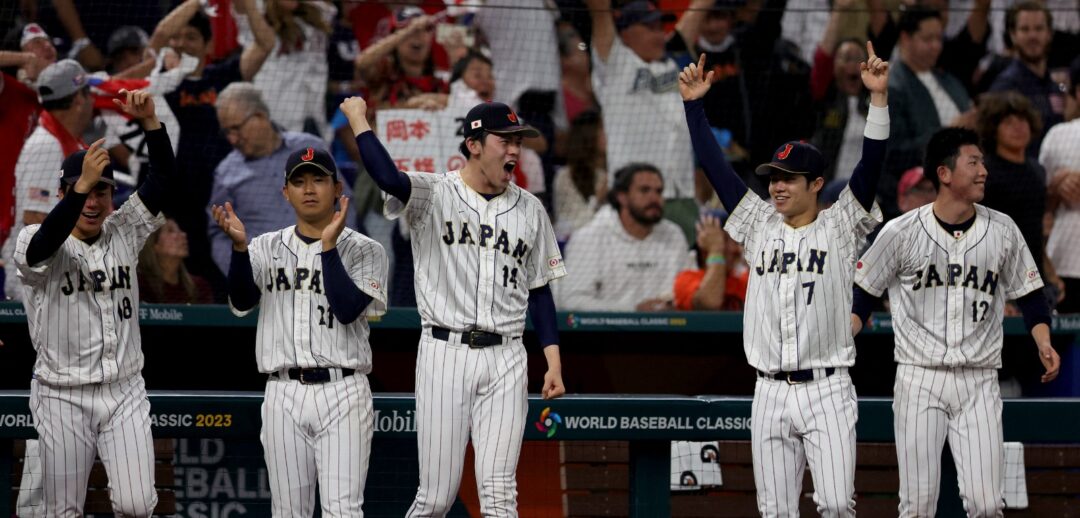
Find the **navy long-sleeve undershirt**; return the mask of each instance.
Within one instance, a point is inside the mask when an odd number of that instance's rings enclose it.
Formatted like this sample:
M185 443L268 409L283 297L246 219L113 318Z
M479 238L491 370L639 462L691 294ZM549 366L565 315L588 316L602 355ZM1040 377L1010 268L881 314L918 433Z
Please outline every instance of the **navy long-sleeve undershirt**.
M411 182L406 174L398 170L391 157L372 131L367 131L356 136L356 141L362 161L368 173L381 190L395 197L403 203L407 203L411 193Z

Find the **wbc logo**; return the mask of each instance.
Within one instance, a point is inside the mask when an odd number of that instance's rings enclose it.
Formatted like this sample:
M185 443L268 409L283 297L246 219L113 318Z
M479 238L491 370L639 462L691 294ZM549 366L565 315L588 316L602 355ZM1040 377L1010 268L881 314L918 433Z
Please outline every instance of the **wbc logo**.
M305 152L301 157L302 160L306 162L307 161L311 161L314 157L314 150L312 147L308 147Z
M793 144L786 144L782 151L777 153L777 157L779 160L783 160L787 159L789 155L793 148Z

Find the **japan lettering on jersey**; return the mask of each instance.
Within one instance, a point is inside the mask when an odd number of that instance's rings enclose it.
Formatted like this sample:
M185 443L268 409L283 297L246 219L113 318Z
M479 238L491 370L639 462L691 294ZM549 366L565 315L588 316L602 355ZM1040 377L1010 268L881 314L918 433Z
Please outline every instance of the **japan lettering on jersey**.
M909 212L885 225L878 238L856 265L855 282L871 295L881 296L887 289L890 297L895 339L895 359L898 363L922 366L957 366L1001 368L1002 322L1005 303L1041 288L1043 283L1035 262L1017 226L1007 215L977 204L975 222L971 228L956 237L942 228L933 212L932 203Z
M140 373L144 363L138 321L139 291L135 274L138 255L149 235L164 224L164 216L152 214L135 194L104 221L99 238L91 244L70 236L53 256L34 266L27 265L26 250L40 225L28 225L19 234L14 258L23 290L23 302L27 312L31 340L37 353L34 372L36 378L49 385L70 386L94 383L110 383Z
M542 204L531 194L512 184L502 193L489 201L464 184L458 171L439 174L410 172L411 192L407 206L390 196L384 210L390 219L404 215L411 232L412 249L416 266L415 285L418 308L424 326L437 326L455 330L477 329L509 336L520 336L524 329L529 292L567 274L550 221Z
M849 187L845 187L836 203L819 213L815 221L800 228L789 227L773 206L748 190L725 225L725 229L734 240L742 244L751 267L744 316L744 346L749 364L760 371L771 372L850 366L854 364L854 345L850 330L852 271L856 258L868 235L883 219L876 203L868 213L852 193Z
M256 355L259 372L270 373L286 368L336 367L353 369L365 374L371 373L370 331L367 318L383 315L387 308L386 284L388 261L385 251L379 243L351 229L344 229L336 242L339 254L349 276L358 288L373 299L360 318L346 325L336 320L326 297L321 255L322 241L306 243L297 236L294 225L284 229L260 235L252 240L248 248L254 279L261 292L257 330ZM242 316L250 312L232 309L235 314Z

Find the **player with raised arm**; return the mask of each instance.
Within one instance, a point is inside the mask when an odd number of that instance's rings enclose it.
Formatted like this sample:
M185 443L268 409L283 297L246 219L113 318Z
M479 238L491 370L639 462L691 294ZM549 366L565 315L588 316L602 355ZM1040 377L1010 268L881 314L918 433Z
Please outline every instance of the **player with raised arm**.
M751 270L744 312L744 348L749 363L757 372L751 419L752 456L759 512L764 516L797 516L805 466L809 464L814 486L814 501L823 517L854 516L855 428L857 412L856 391L846 370L854 364L853 324L846 310L852 303L851 285L855 260L869 233L882 221L881 213L873 198L883 164L889 129L887 105L888 63L877 57L868 42L868 60L861 65L863 83L872 94L864 134L862 158L834 206L819 212L817 197L823 186L824 158L815 147L798 141L780 145L771 162L757 167L756 174L769 177L770 204L749 190L725 159L710 130L701 100L712 84L713 72L705 74L703 57L680 72L679 84L694 149L709 179L729 215L724 228L733 239L743 245Z
M149 517L158 501L154 483L154 457L148 401L141 371L144 363L138 321L139 297L135 263L148 236L165 223L161 211L174 176L174 158L169 138L155 113L153 99L146 91L119 91L124 100L113 99L120 109L143 124L150 157L150 175L136 193L115 212L112 201L115 181L103 138L86 150L75 152L63 160L58 203L39 225L29 225L19 233L14 259L22 286L32 345L37 353L31 385L30 406L39 440L43 482L43 515L51 517L81 517L95 455L100 455L107 474L113 510L120 516Z
M565 275L565 268L547 212L537 198L511 182L524 137L539 135L535 129L521 123L509 107L501 103L481 103L470 110L463 123L464 141L460 147L468 162L461 170L440 173L400 172L367 123L365 100L353 96L340 105L353 129L364 165L378 186L389 195L385 209L389 218L403 217L411 233L417 301L423 327L417 359L416 394L420 479L416 498L407 517L444 516L453 504L461 479L466 446L471 437L476 453L476 474L482 515L516 517L516 472L527 415L527 356L522 340L527 310L530 314L548 364L541 393L548 399L564 394L554 303L548 283Z
M261 440L268 469L273 516L312 517L317 482L323 516L360 517L374 426L373 402L367 375L372 367L368 318L386 313L387 256L379 243L345 226L348 205L334 160L326 151L310 147L293 152L285 162L283 194L296 213L296 225L255 237L249 245L245 229L229 202L211 209L216 222L233 243L228 278L229 304L240 317L260 305L256 343L258 370L269 375L262 412Z
M1005 301L1016 299L1046 371L1041 380L1046 383L1057 377L1061 362L1050 341L1050 312L1039 271L1018 227L1007 215L977 204L983 196L987 174L977 134L964 128L945 128L932 136L927 146L923 172L938 189L936 200L887 223L856 266L853 314L859 326L870 316L874 298L889 292L895 342L894 423L900 480L899 516L935 516L940 485L942 449L947 438L956 464L961 498L968 516L1002 516L1004 507L1004 447L1002 429L1002 404L997 371L1001 366Z

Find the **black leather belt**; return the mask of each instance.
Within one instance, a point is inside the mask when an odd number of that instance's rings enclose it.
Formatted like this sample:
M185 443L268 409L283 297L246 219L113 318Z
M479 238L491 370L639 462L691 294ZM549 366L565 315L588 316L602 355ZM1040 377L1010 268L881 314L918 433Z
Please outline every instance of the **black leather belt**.
M329 382L333 380L332 371L340 371L342 378L353 375L356 371L353 369L343 368L339 369L335 368L290 368L288 371L288 378L299 381L303 384L317 384ZM280 376L280 373L274 373L274 376Z
M764 378L780 381L786 381L790 384L796 384L803 383L814 380L814 372L811 368L807 370L792 371L788 372L783 371L771 374L758 371L758 376ZM824 368L825 378L832 375L836 372L836 368Z
M486 331L465 331L460 333L461 338L460 342L472 348L482 348L491 346L502 345L504 342L504 337L498 334L487 332ZM448 341L451 331L448 329L440 327L432 327L431 330L432 337L438 340Z

